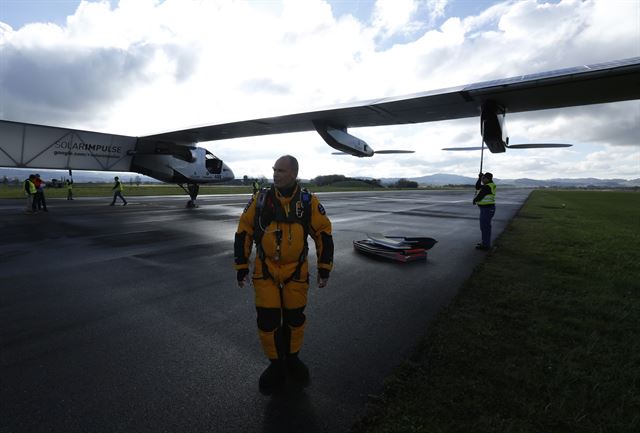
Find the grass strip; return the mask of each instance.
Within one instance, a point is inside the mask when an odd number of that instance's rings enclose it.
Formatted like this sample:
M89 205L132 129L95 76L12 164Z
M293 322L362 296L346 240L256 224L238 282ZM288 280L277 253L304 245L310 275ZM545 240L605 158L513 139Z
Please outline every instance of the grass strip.
M184 195L187 199L188 197L184 190L177 185L171 184L143 185L132 185L124 184L124 189L123 194L126 196ZM72 189L74 198L85 197L109 197L113 195L113 183L109 184L74 184ZM200 194L250 194L252 191L252 187L248 186L203 185L200 188ZM0 187L0 198L10 198L17 199L25 197L22 186L16 186L12 185ZM45 198L67 198L67 190L65 186L61 188L45 188Z
M565 191L537 190L533 193L496 243L496 248L474 272L455 299L433 322L411 357L386 381L383 396L370 406L368 415L351 428L353 433L406 432L594 432L640 433L640 194L631 192Z

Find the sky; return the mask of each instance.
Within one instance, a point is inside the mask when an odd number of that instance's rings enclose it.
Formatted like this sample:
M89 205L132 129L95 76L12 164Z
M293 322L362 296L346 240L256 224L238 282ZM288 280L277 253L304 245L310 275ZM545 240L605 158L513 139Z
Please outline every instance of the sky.
M401 95L508 77L640 56L640 0L486 1L464 0L219 0L83 0L0 0L0 119L136 136L192 127L309 111L349 102ZM273 162L284 153L296 156L300 163L299 177L309 179L319 175L338 174L355 177L415 177L443 172L474 177L479 171L480 152L444 152L441 147L480 146L479 118L409 125L349 129L350 133L366 141L374 150L395 149L415 150L415 154L379 155L369 158L331 155L332 150L315 132L288 134L200 143L230 166L237 177L271 177ZM640 100L506 115L511 143L559 142L575 144L567 149L512 150L501 154L485 153L484 168L499 178L640 178Z

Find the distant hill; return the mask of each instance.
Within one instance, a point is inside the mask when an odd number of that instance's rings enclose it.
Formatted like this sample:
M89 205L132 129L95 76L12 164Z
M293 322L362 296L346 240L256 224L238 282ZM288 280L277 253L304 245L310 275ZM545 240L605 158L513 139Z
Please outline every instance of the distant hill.
M341 187L362 188L370 188L373 186L372 185L361 180L352 179L350 180L340 181L332 183L331 186L336 187Z
M495 178L496 183L503 186L530 187L578 187L617 188L627 188L640 186L640 178L631 180L621 179L575 178L577 179L565 178L560 178L541 180L525 178L513 179L505 179ZM418 177L406 178L409 180L415 181L422 186L467 185L475 185L477 178L461 176L452 174L439 174ZM380 180L383 185L387 185L395 183L400 178L384 178Z

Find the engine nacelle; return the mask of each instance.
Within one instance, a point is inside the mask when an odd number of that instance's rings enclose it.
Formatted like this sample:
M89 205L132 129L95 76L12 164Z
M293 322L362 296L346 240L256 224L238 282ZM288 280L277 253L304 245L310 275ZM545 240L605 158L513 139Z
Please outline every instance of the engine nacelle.
M504 152L508 143L508 139L505 120L506 110L494 101L487 101L482 105L481 120L481 132L484 142L492 153L499 153Z
M347 133L345 128L338 128L319 122L314 122L314 127L327 144L335 149L348 154L359 157L369 157L373 156L374 152L368 145L367 143L360 139Z

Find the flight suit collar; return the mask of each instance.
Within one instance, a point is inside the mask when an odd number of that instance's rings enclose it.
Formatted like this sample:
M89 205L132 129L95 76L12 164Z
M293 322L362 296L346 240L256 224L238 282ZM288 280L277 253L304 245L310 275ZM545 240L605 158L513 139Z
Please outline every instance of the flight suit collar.
M276 193L276 197L280 200L286 199L288 198L289 200L294 196L297 191L298 187L298 183L296 182L289 188L284 188L280 189L274 186L274 189Z
M298 192L299 186L297 182L289 191L285 190L281 192L279 189L274 187L275 197L280 202L281 206L285 213L285 217L289 218L289 213L291 212L290 205L291 202ZM284 195L290 191L290 195Z

